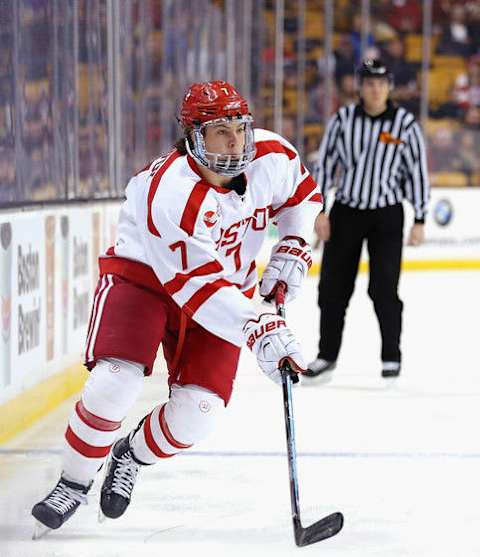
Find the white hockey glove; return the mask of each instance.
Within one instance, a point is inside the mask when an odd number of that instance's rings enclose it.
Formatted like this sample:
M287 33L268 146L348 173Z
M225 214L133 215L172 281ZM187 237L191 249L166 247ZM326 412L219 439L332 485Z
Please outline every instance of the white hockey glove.
M264 297L267 302L272 301L276 285L278 281L283 281L287 287L285 301L288 302L294 299L298 294L304 278L312 264L311 251L311 247L304 241L300 238L292 236L286 236L272 248L272 253L269 262L264 271L260 284L260 295Z
M281 384L281 377L280 368L287 359L291 367L294 372L302 372L306 370L306 364L300 351L301 349L299 344L290 330L286 325L284 318L274 314L266 313L259 316L258 320L251 320L247 322L243 329L246 339L247 345L252 351L256 355L259 366L266 375L277 384Z

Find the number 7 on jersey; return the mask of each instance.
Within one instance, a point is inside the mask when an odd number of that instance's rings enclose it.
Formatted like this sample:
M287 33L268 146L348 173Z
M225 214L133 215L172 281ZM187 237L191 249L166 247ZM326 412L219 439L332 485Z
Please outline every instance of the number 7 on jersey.
M188 268L187 255L186 243L181 240L169 245L170 250L173 252L177 250L178 249L180 249L181 256L182 270L186 270Z

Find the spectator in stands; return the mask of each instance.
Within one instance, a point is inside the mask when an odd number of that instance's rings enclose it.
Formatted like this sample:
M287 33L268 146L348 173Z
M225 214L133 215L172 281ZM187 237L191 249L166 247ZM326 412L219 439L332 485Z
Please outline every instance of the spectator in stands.
M474 0L467 3L467 23L469 30L469 34L471 38L472 42L472 54L480 54L480 3L478 0Z
M416 70L414 65L405 60L405 51L403 39L397 36L386 43L383 49L383 58L395 77L395 87L394 94L392 98L413 113L418 115L420 101Z
M456 149L454 139L454 135L452 129L446 126L437 129L430 135L429 150L429 165L432 172L444 172L452 170L451 161L452 156Z
M480 130L480 107L472 106L466 112L463 121L465 126L470 129L476 130Z
M296 117L291 114L285 114L282 119L282 136L286 138L289 142L295 145L297 144L296 119Z
M468 66L467 72L459 75L456 80L453 92L454 99L456 103L461 109L466 110L473 106L480 106L480 54L472 58Z
M422 3L417 0L381 0L378 4L378 13L385 16L388 24L399 32L404 33L419 33L422 28Z
M338 90L338 101L340 105L343 105L357 102L357 95L354 74L344 74L340 80Z
M438 53L443 54L461 56L469 56L472 52L472 43L468 27L466 23L465 7L459 4L454 4L450 10L450 20L443 26L441 38L437 49Z
M145 105L146 113L146 149L147 153L146 156L149 160L155 158L155 153L158 153L161 142L162 131L161 108L161 95L154 96L150 94L146 99ZM154 89L153 87L149 89Z
M323 78L318 78L313 86L308 93L308 104L307 121L311 123L316 122L323 122L324 108L326 89ZM338 107L338 95L335 83L333 83L332 86L331 111L335 111Z
M13 138L11 138L11 141L2 141L0 148L0 204L10 202L18 201L20 197L17 187L16 181L15 154Z
M437 107L429 107L429 116L436 119L457 119L462 118L462 110L456 101L454 90L453 86L449 91L448 100Z
M365 58L375 56L373 52L369 51L362 54L361 48L362 46L362 17L360 13L356 13L353 17L352 24L352 31L349 35L353 51L353 62L355 67L358 66L362 58ZM368 33L366 40L366 48L369 49L375 46L375 41L372 34Z
M348 34L341 34L339 38L338 45L334 51L335 69L335 79L338 85L344 75L353 75L355 67L353 46L351 38Z
M455 145L457 146L451 158L451 170L461 172L467 176L467 186L474 186L473 179L475 174L480 172L480 160L478 156L478 143L480 139L479 133L469 129L459 130L456 138Z

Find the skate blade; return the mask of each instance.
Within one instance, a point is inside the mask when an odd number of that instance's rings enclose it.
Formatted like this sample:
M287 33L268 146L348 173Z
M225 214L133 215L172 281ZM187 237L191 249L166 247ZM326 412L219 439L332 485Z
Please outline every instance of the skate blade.
M52 529L38 521L35 521L34 530L32 536L32 540L37 540L47 535L51 530Z
M395 376L397 377L382 377L382 379L384 386L385 390L394 390L398 384L399 376Z
M311 377L304 375L301 376L301 380L302 386L316 386L330 383L333 377L333 370L327 371L322 373L315 377Z
M101 509L99 507L97 517L98 523L102 524L103 523L107 520L107 518L103 513Z

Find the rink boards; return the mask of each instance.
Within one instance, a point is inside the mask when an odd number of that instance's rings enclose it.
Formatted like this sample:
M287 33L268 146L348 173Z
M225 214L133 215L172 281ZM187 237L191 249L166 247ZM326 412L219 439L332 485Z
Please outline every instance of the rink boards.
M97 255L114 243L119 202L111 202L0 214L0 289L1 311L0 362L0 444L34 422L80 388L85 378L85 373L80 365L92 297L98 274ZM426 245L417 248L405 247L403 270L427 270L480 269L480 228L478 224L479 190L438 189L433 191L426 231ZM271 227L271 233L257 261L260 272L268 260L271 247L275 240L275 227ZM321 254L317 251L311 272L317 274ZM406 229L411 225L413 217L410 208L406 205ZM368 263L365 252L359 271L367 271Z

